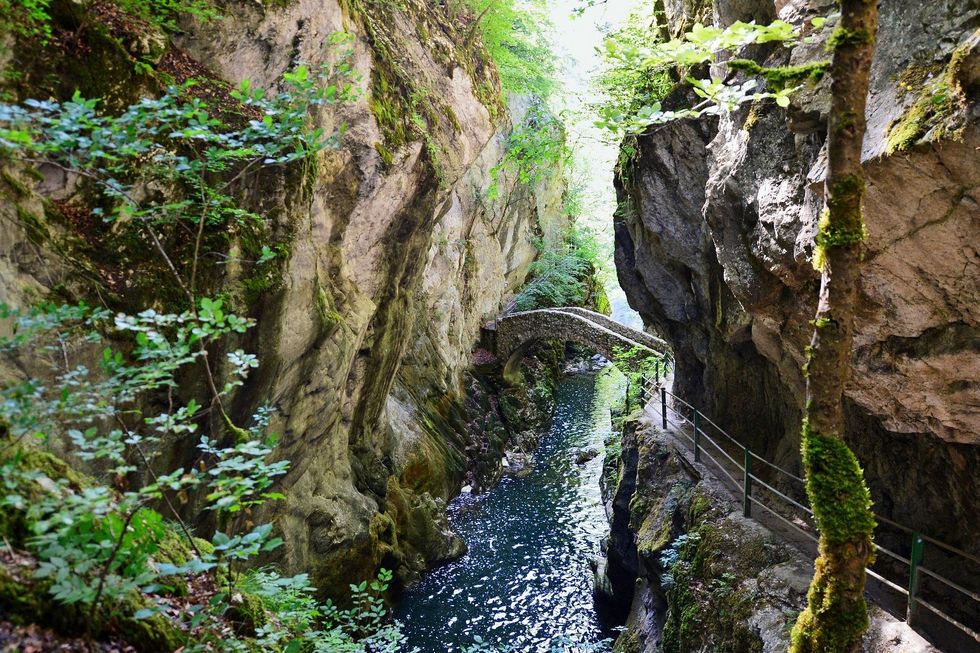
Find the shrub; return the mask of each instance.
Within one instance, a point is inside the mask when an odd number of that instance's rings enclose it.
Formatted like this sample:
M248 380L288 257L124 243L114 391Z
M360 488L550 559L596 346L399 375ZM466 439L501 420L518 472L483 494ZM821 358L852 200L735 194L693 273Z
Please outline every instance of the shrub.
M607 35L604 56L605 68L595 81L596 90L603 96L603 101L592 108L602 114L614 112L624 115L635 115L645 106L650 106L662 100L673 89L674 81L667 67L659 63L623 57L618 53L646 51L662 41L661 28L657 21L653 4L630 13L623 26Z
M94 215L107 224L105 245L120 245L111 239L127 237L155 256L176 290L173 306L116 312L87 306L43 303L32 308L1 307L0 353L30 361L39 374L0 387L0 526L35 559L33 580L58 603L81 606L88 617L86 629L95 634L120 611L129 619L178 621L191 637L183 650L321 650L392 650L400 632L380 623L385 611L377 595L386 589L390 574L355 590L356 606L351 612L301 600L311 591L306 577L282 578L272 570L242 576L242 569L257 556L281 546L271 524L251 524L253 508L285 497L272 487L290 465L271 456L276 437L267 431L273 410L261 406L244 425L235 424L224 405L259 363L255 356L228 344L253 326L253 321L232 312L224 299L203 292L201 262L207 235L266 221L264 217L241 207L229 189L253 169L295 165L338 142L340 136L308 128L312 108L349 99L347 51L332 65L317 71L301 64L285 76L286 91L272 96L245 83L230 96L243 110L227 124L186 85L140 101L115 116L100 113L97 100L76 95L68 102L29 100L23 105L0 104L0 154L15 162L56 166L81 178ZM194 536L176 508L194 494L201 509L215 514L216 529L209 543ZM153 454L179 441L193 443L198 453L193 466L163 468ZM95 475L84 478L39 452L59 440L68 445L73 456L87 462ZM249 638L228 627L228 621L248 611L250 591L260 598L249 619L257 632ZM204 399L189 397L178 379L194 368L204 381ZM167 599L187 593L183 578L195 581L198 590L176 606ZM276 254L265 245L255 260L241 263L260 267ZM93 348L102 352L95 366L84 361ZM330 42L343 47L348 37L339 35ZM158 289L165 287L163 276L150 280ZM218 376L218 352L225 352ZM152 7L179 6L161 1Z

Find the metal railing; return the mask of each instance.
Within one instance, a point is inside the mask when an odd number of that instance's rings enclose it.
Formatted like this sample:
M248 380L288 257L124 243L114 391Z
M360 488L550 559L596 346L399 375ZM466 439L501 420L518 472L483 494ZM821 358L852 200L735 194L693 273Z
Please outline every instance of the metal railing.
M640 401L645 404L659 394L661 423L665 431L672 425L675 433L692 444L694 461L700 464L705 457L736 487L741 487L742 510L745 517L751 518L754 506L764 510L810 542L818 542L812 509L806 504L805 479L766 460L741 443L692 405L662 387L659 369L656 378L644 378ZM974 565L980 575L980 558L885 517L874 515L880 524L903 532L910 542L910 555L906 557L875 542L875 549L900 565L908 568L908 575L901 579L883 569L880 573L868 568L868 575L904 597L906 622L914 628L919 620L920 608L924 608L980 644L980 634L976 626L970 626L949 614L950 608L942 609L922 597L921 582L926 576L952 591L947 597L962 597L977 604L971 614L980 611L980 593L970 589L923 565L926 544L967 565ZM752 470L755 461L771 472L768 482ZM760 498L761 490L778 500L782 507L769 505ZM717 433L715 439L704 431L705 424ZM673 399L668 407L668 397Z

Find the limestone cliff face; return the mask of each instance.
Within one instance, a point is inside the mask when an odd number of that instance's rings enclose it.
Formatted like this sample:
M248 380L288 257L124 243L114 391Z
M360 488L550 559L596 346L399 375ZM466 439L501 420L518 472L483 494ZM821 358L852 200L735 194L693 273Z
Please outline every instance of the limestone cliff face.
M845 394L850 443L863 463L878 512L977 553L980 497L975 471L980 463L980 418L976 399L980 385L980 253L980 168L977 164L977 30L980 14L973 2L883 2L868 107L869 126L864 146L868 187L866 210L868 237L853 355L854 372ZM638 138L638 156L619 173L621 211L616 223L617 268L628 297L648 325L672 342L677 360L676 388L769 459L798 469L799 426L805 385L801 372L820 280L811 263L813 238L821 206L829 79L800 93L787 111L768 101L716 119L672 124ZM832 2L717 1L713 3L671 3L673 26L707 13L723 26L735 19L769 21L778 16L800 25L832 11ZM823 58L824 30L815 43L755 52L771 66ZM668 102L687 102L680 89Z
M449 533L443 513L445 502L457 492L471 464L471 437L463 432L468 369L480 326L522 284L536 255L531 237L555 238L562 230L563 182L557 174L532 190L501 173L498 198L487 197L493 170L504 158L507 134L528 110L528 102L499 103L499 79L483 48L444 7L417 0L397 3L325 0L297 0L282 3L224 2L222 21L186 25L186 32L171 38L166 50L234 85L247 78L256 87L274 89L284 73L300 61L315 67L330 59L330 36L343 31L353 34L355 84L362 90L356 101L323 109L314 122L328 132L346 124L342 143L305 168L248 178L244 195L272 219L270 237L285 245L280 282L252 297L243 308L259 322L241 346L258 354L262 364L233 402L233 418L243 421L264 401L276 408L271 430L281 436L276 454L293 463L280 488L287 499L267 509L286 539L284 562L290 571L308 571L326 592L343 591L348 583L372 576L380 565L395 568L406 582L431 564L460 553L462 544ZM3 203L13 228L0 230L0 300L23 305L75 275L72 260L57 260L52 243L32 241L12 202ZM42 214L39 186L31 197L17 200ZM240 281L231 265L220 283L230 288ZM64 180L54 180L62 197L72 195ZM86 289L76 278L71 287L84 296Z

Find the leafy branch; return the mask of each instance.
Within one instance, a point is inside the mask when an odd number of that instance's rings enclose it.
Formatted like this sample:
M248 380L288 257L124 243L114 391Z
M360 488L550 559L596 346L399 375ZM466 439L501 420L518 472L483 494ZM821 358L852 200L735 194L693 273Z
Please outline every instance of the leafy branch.
M200 263L208 233L264 221L264 217L239 206L232 189L258 170L294 165L338 144L343 130L329 134L309 126L310 114L319 107L352 98L349 36L337 35L329 43L344 50L334 62L316 70L302 64L284 76L284 91L271 95L244 82L232 95L242 109L227 122L191 93L192 82L154 98L144 98L115 117L100 113L98 101L76 95L67 102L30 100L19 106L0 104L0 152L12 161L57 167L78 178L96 202L90 210L116 233L133 233L148 243L183 294L182 310L112 314L106 309L46 304L27 309L0 306L0 318L11 335L0 338L0 354L36 357L49 371L0 388L1 479L0 509L23 529L4 533L38 559L34 575L58 603L87 605L90 628L96 628L105 605L117 606L137 597L137 619L160 616L150 598L162 601L176 577L209 575L220 587L200 603L191 603L179 617L197 640L184 650L245 650L245 644L219 625L239 593L240 567L260 553L277 549L283 540L272 536L273 525L233 519L269 501L285 498L272 488L289 463L273 460L274 437L266 433L273 410L260 407L245 429L233 424L221 401L239 388L258 365L258 358L239 349L225 352L220 383L209 362L216 348L252 328L254 321L231 312L223 299L208 297ZM353 628L351 615L314 605L305 620L278 630L275 650L332 647L361 652L377 634ZM188 503L190 493L197 493L201 507L216 514L218 527L210 543L197 539L177 513L175 502ZM100 472L99 478L66 472L37 453L54 439L65 439L74 456ZM153 453L185 438L197 438L198 464L160 470ZM177 403L178 375L195 364L205 372L209 401ZM173 527L152 506L166 504L186 540L187 558L178 560L164 543ZM215 407L236 440L228 446L201 430ZM260 584L308 594L311 589L305 576L286 579L268 571ZM73 360L73 353L104 344L96 364ZM398 640L397 626L379 628L387 640ZM275 253L266 246L258 263L267 262ZM371 625L377 625L378 604L371 604Z
M772 90L763 90L755 78L733 83L728 79L717 77L700 79L688 74L685 78L701 101L694 106L666 111L659 100L638 106L601 106L596 126L618 133L639 133L652 125L665 124L676 120L730 112L742 104L772 98L780 107L789 107L791 94L800 88L797 83L806 79L818 79L827 69L827 62L817 62L797 67L767 68L745 59L721 60L721 55L729 56L749 46L776 43L792 48L802 37L800 30L785 21L778 20L768 25L738 21L725 28L697 24L681 37L653 44L620 38L608 38L604 43L604 55L617 69L632 68L650 71L677 69L684 71L695 70L707 64L727 63L730 69L764 76ZM826 20L814 19L814 27L822 27Z

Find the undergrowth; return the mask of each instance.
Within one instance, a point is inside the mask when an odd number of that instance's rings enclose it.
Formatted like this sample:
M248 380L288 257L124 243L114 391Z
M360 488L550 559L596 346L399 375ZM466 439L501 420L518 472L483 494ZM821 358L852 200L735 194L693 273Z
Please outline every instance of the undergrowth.
M514 299L515 308L520 311L541 308L584 305L588 297L589 281L598 267L599 257L598 245L593 235L573 227L558 246L550 248L541 241L535 241L541 255L531 266L531 279Z
M192 17L202 21L214 20L221 16L219 9L212 0L112 0L119 9L147 22L157 28L172 32L180 31L178 21L181 16ZM0 0L0 32L9 31L21 37L39 39L42 44L47 42L52 36L52 15L51 10L52 0Z
M17 170L44 165L78 177L77 207L62 210L79 222L81 236L99 234L101 249L119 255L118 268L135 277L151 275L157 296L138 307L119 301L119 311L50 299L31 306L0 305L0 352L24 373L0 387L0 531L7 545L0 588L9 615L28 623L48 622L96 637L120 637L142 651L303 651L308 650L391 651L401 639L397 624L387 623L382 599L392 574L383 570L378 580L353 587L354 606L346 611L314 599L307 576L284 577L274 570L246 571L257 558L282 546L272 523L255 523L258 506L286 498L275 487L290 464L273 456L278 437L268 429L275 409L263 404L244 420L230 410L230 402L260 360L235 345L254 324L219 296L221 273L202 261L208 253L227 263L231 256L217 249L237 233L263 231L268 217L246 208L238 182L260 171L302 169L323 150L337 147L341 135L310 128L309 117L318 107L350 99L348 48L321 69L298 65L285 76L282 93L272 94L244 83L231 95L254 119L226 124L189 83L140 100L116 114L101 111L99 101L75 94L70 101L29 100L20 105L0 104L0 156ZM236 260L236 266L261 272L282 248L262 245L253 258ZM165 461L159 451L190 451L183 460ZM140 5L146 11L178 6L163 2ZM196 514L200 532L180 515ZM201 381L192 390L182 381L193 375ZM64 452L74 464L62 462L53 452ZM344 49L346 36L329 40Z

